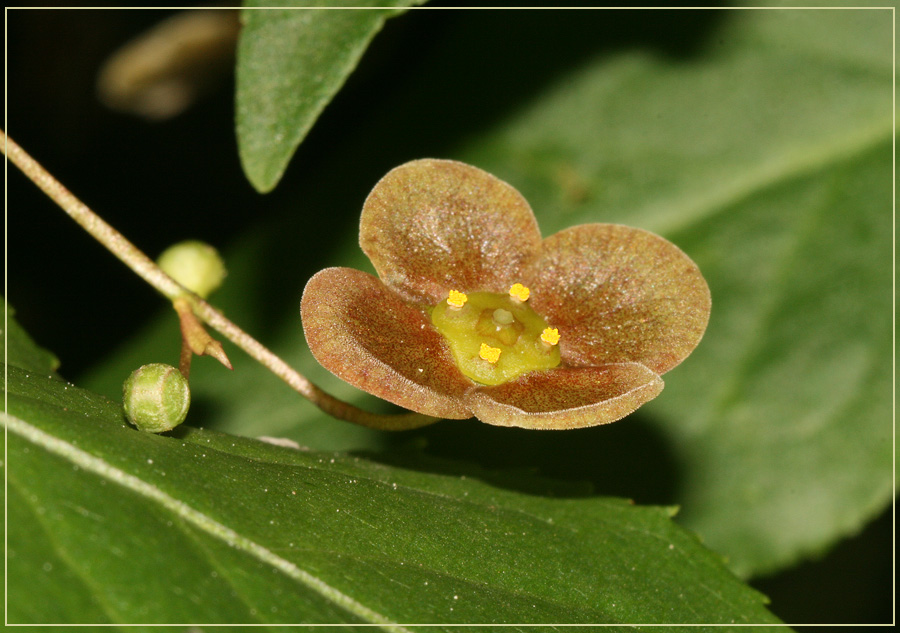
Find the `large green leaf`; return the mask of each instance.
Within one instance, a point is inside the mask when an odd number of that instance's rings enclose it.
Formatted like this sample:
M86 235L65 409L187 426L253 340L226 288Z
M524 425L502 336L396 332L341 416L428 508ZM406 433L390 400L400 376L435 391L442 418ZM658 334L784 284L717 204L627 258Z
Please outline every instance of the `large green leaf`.
M354 69L370 41L382 27L386 19L400 12L398 8L416 4L415 0L370 0L354 3L355 7L372 7L368 9L318 8L311 7L333 7L333 2L319 1L304 3L305 9L257 9L280 4L267 2L248 2L243 13L243 25L238 48L237 79L237 132L240 156L247 177L257 190L265 193L276 186L296 149L325 107L343 85L347 77Z
M323 623L378 624L386 630L408 630L394 623L452 622L776 623L762 605L763 597L739 582L715 555L670 520L671 509L635 506L624 500L589 496L560 498L538 482L491 479L491 472L470 471L463 477L425 472L429 465L414 461L406 469L358 456L297 450L187 427L166 437L142 433L125 424L118 404L52 378L8 366L9 411L1 418L9 433L9 621L13 623Z
M493 134L472 141L462 156L517 182L535 206L547 232L583 221L611 221L640 226L666 234L696 259L711 285L713 310L709 331L697 352L667 378L667 391L646 410L671 443L681 475L676 497L685 510L680 519L726 556L741 574L770 571L831 544L836 535L853 533L888 504L892 491L891 404L891 20L887 11L756 11L736 14L715 33L713 52L696 63L677 62L643 53L628 53L586 66Z

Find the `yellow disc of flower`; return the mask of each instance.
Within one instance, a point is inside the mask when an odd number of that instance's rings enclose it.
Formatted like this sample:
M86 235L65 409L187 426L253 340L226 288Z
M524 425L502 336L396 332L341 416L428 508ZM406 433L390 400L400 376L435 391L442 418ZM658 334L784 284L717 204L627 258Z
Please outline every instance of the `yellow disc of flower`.
M470 293L462 306L455 307L444 300L434 308L431 314L432 323L448 342L453 357L461 372L470 379L482 384L495 385L513 380L528 372L556 367L560 362L560 351L557 345L548 345L542 341L542 333L549 328L544 319L520 299L497 293Z

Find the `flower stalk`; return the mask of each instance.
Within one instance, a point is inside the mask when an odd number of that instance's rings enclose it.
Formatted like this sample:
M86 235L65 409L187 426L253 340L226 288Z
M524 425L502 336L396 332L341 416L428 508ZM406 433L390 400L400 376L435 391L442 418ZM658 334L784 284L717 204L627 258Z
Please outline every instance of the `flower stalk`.
M366 411L332 396L311 382L201 298L187 290L163 271L157 264L68 190L1 129L0 142L3 153L34 183L85 230L127 266L172 303L179 315L186 347L195 353L203 353L211 355L230 368L230 364L219 342L212 339L205 331L199 321L205 323L237 346L326 413L333 417L371 428L383 430L409 430L436 422L438 418L411 412L393 415L378 414ZM181 365L185 364L183 351Z
M190 366L193 354L211 356L229 369L233 368L220 342L211 337L196 316L188 295L183 295L173 301L173 306L179 317L180 327L182 338L182 346L179 369L186 379L189 378Z

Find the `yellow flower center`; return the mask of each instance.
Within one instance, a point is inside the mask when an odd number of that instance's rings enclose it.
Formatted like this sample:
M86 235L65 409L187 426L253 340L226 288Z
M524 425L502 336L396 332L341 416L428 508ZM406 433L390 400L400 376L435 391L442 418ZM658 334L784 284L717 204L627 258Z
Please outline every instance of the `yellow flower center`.
M514 284L507 294L481 292L466 294L451 290L446 301L441 301L431 312L432 323L448 342L452 356L463 374L474 381L489 385L503 384L531 371L550 369L560 364L560 354L558 344L560 337L558 330L548 326L544 319L525 303L530 295L529 289L521 284Z

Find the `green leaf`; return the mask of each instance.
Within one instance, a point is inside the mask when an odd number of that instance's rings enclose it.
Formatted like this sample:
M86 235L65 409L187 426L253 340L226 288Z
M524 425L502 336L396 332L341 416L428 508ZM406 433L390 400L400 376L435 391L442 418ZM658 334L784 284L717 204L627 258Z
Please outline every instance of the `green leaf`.
M402 12L399 8L416 4L415 0L367 0L353 5L370 9L305 8L301 9L258 9L253 7L272 7L279 3L249 2L243 13L243 27L239 40L237 70L237 133L240 157L247 177L259 192L268 192L276 186L295 151L318 117L356 67L363 53L386 19ZM305 7L330 7L333 3L318 1L305 3Z
M4 297L4 311L6 319L7 331L2 333L2 340L0 340L0 356L4 356L9 364L25 369L43 372L53 372L59 367L59 361L53 354L37 345L13 317L15 312Z
M545 234L579 222L608 221L643 227L664 234L694 257L709 281L714 302L710 326L697 351L666 378L667 390L644 410L666 438L680 474L674 498L684 509L678 520L699 533L708 545L726 555L740 575L769 572L829 547L838 537L854 533L888 504L892 495L891 354L891 237L892 35L888 11L756 11L732 13L709 39L715 43L697 60L676 60L634 51L597 59L536 100L493 133L471 141L461 157L516 182L535 207Z
M404 622L778 623L762 605L763 597L737 580L713 553L672 522L668 508L633 506L625 500L587 496L565 498L486 483L491 473L474 471L463 477L434 473L420 461L405 469L358 456L297 450L186 427L165 436L142 433L125 424L119 406L89 392L9 366L9 412L2 419L9 432L10 531L9 540L9 622L178 623L322 623L379 624L384 630L405 631ZM32 600L38 587L42 600Z

